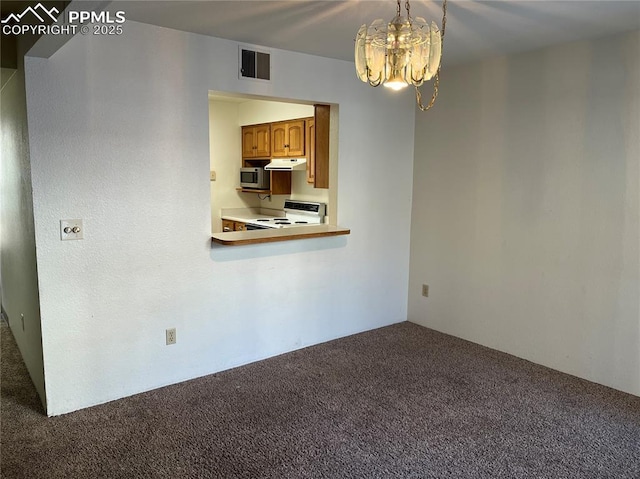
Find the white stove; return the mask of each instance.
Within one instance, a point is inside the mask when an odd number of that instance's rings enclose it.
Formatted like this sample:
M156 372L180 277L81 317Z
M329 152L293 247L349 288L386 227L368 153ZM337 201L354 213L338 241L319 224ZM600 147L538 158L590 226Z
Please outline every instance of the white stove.
M247 230L265 229L272 228L288 228L300 226L307 226L321 224L323 223L326 209L326 205L322 203L290 200L285 200L284 208L285 216L277 217L266 217L247 220Z

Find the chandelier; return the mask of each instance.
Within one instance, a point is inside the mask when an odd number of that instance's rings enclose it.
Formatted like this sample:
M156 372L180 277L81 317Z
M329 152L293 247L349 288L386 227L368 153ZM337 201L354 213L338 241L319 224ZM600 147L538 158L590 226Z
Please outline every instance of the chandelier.
M363 24L358 31L355 42L355 64L358 78L375 88L381 84L397 91L410 85L415 86L417 105L423 111L430 109L435 102L438 92L443 39L446 25L446 8L447 0L443 1L442 31L433 20L430 25L423 17L411 18L409 0L405 2L406 17L402 15L401 0L397 0L397 14L388 24L379 18L369 25ZM432 78L434 82L432 98L426 106L422 105L420 86Z

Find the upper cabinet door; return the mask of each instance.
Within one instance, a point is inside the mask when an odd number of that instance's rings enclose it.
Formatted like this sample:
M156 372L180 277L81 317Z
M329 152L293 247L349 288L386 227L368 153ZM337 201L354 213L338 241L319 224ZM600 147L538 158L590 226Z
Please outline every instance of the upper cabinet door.
M288 156L287 142L288 138L287 131L287 122L280 122L278 123L272 123L271 126L272 148L272 157L284 157Z
M255 155L255 127L242 127L242 156L245 158L253 158Z
M304 119L287 123L288 132L287 149L288 147L287 156L296 157L305 155L305 138Z
M255 127L255 147L256 157L269 157L271 154L270 144L271 138L270 129L270 125L266 124Z
M314 118L310 118L306 120L306 135L307 169L306 167L307 175L307 183L315 184L315 123Z
M314 105L314 128L315 132L314 173L314 188L329 188L329 161L330 154L329 150L330 140L330 105Z

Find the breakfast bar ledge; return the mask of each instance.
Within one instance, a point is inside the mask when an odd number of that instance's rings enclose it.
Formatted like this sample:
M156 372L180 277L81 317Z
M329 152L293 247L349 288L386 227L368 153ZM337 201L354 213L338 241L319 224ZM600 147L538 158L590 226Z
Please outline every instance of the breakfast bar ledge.
M332 225L314 225L312 226L302 226L294 228L268 229L217 233L212 235L212 242L227 246L233 246L286 241L324 237L346 235L350 234L350 229Z

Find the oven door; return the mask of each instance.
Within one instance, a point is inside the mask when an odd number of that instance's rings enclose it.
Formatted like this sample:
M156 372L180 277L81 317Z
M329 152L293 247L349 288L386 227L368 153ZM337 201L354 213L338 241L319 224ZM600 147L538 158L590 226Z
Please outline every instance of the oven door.
M270 229L269 227L261 225L257 225L248 223L246 225L246 230L255 230Z

